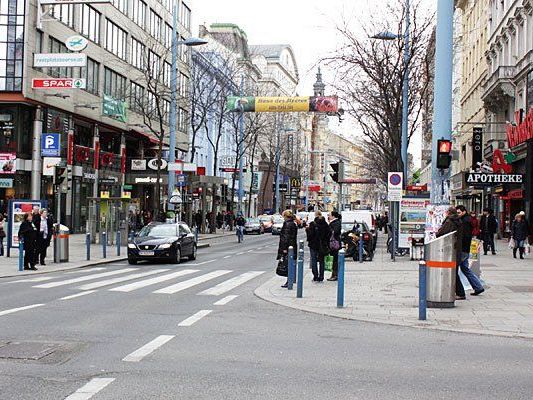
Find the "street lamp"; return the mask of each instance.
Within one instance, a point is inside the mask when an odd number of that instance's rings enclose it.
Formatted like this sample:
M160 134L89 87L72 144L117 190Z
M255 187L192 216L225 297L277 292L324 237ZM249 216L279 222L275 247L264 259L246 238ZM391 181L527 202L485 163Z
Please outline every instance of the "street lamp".
M276 154L276 160L275 158L276 165L275 188L275 194L274 211L277 212L280 204L281 204L280 199L279 181L280 167L280 158L281 154L280 143L280 132L279 129L277 133ZM284 128L280 130L286 133L287 132L292 132L297 130L290 128Z
M176 125L177 91L177 71L178 45L184 45L190 47L204 45L208 43L206 40L192 37L184 40L177 40L177 17L178 13L177 2L175 2L173 9L172 51L171 62L171 98L169 122L170 126L169 135L169 145L170 149L168 163L174 163L176 159L175 149L176 145ZM168 174L168 197L170 198L175 186L175 173L169 169Z

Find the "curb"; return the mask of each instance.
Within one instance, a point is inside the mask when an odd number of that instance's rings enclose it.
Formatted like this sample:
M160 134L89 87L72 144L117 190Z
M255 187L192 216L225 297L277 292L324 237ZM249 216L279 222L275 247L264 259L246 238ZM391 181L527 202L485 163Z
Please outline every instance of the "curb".
M107 259L102 259L97 261L89 262L85 264L71 267L56 269L49 271L43 270L45 271L39 270L31 273L21 274L20 273L9 275L4 275L0 276L0 280L6 278L18 277L25 276L31 276L51 273L69 271L79 269L87 268L100 265L123 261L127 260L127 257L119 257L121 258ZM210 247L210 243L202 243L197 245L197 249L206 248Z
M324 311L318 310L313 307L302 305L290 304L285 300L278 299L269 294L269 289L276 278L278 277L274 277L269 280L254 290L254 295L263 300L277 305L313 314L331 317L339 319L364 322L369 323L393 326L398 326L415 329L424 329L445 332L450 332L474 335L479 335L497 337L504 337L516 339L524 339L533 340L533 334L504 332L496 331L472 329L456 329L433 325L429 325L430 321L424 322L420 321L416 324L401 322L385 321L367 318L343 316L329 313Z

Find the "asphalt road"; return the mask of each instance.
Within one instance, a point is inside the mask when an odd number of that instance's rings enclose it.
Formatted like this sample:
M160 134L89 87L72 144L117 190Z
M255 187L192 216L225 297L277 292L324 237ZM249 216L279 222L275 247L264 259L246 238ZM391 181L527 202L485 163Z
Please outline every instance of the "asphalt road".
M283 308L256 298L252 291L272 276L277 239L268 234L257 237L247 236L244 243L238 245L233 235L218 240L208 249L200 250L198 260L177 265L166 264L129 266L125 262L106 265L100 270L81 270L17 279L0 280L0 399L230 399L533 399L533 341L420 330L336 319Z

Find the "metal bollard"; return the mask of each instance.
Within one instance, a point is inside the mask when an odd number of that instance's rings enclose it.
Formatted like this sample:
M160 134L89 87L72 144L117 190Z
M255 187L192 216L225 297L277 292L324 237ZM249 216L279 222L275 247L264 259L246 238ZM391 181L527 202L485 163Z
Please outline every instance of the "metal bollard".
M297 266L297 298L302 298L303 296L303 280L304 258L304 252L303 245L300 249L299 254Z
M419 320L426 320L426 309L427 305L426 298L426 265L424 260L419 263Z
M288 283L287 288L288 286L288 290L293 290L294 276L295 276L294 271L294 250L293 246L290 246L288 250Z
M361 232L359 240L359 262L362 263L363 261L363 244L364 246L363 239L363 235Z
M103 258L106 258L107 242L107 234L106 232L102 232L102 250Z
M120 256L121 248L121 233L119 229L116 234L116 246L117 256Z
M19 271L23 271L24 269L24 259L23 255L24 249L23 239L21 238L19 242L19 252L18 269Z
M90 251L91 239L91 235L88 231L86 234L86 260L89 261L90 259Z
M195 231L195 242L198 243L198 236L199 232L197 231L199 231L198 226L196 226Z
M337 307L340 308L344 307L344 286L345 264L345 249L340 249L338 256L338 264L337 299Z

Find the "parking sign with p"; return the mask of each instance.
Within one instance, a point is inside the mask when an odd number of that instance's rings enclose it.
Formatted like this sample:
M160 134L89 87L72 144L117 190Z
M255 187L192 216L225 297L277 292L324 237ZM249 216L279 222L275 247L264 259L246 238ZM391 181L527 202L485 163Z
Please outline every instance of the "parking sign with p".
M41 140L41 155L44 157L56 157L60 156L60 133L43 133Z

